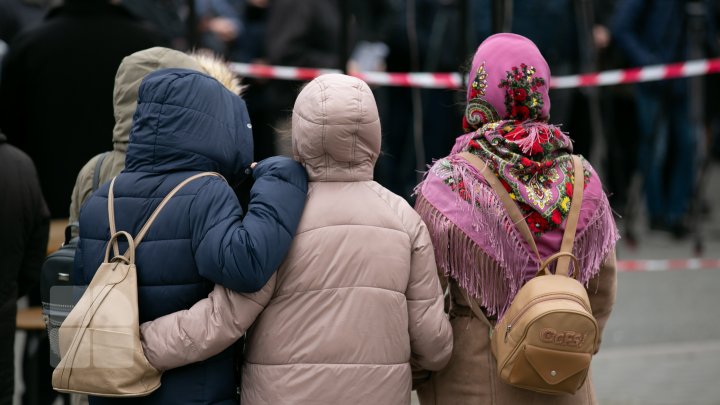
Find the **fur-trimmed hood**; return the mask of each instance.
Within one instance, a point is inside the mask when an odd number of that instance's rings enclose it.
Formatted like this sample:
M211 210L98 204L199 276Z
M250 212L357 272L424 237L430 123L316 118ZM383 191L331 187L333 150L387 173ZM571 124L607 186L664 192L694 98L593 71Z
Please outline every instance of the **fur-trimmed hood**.
M169 68L181 68L195 70L209 75L217 80L235 94L240 94L242 88L238 79L226 63L210 54L206 53L198 53L188 54L164 47L155 47L134 53L124 58L118 69L116 76L113 97L115 124L113 132L113 142L115 150L126 152L134 113L137 105L138 92L142 79L150 73L160 69Z

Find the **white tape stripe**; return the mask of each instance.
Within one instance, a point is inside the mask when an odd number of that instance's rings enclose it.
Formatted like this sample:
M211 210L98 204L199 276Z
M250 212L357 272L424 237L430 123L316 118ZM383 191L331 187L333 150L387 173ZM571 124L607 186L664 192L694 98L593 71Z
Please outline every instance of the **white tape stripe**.
M285 79L296 79L298 76L298 69L296 68L280 66L275 66L273 69L274 76L278 78Z
M390 79L388 74L383 72L363 72L363 73L356 75L360 78L369 84L380 85L390 85Z
M646 269L646 271L658 271L665 270L669 268L667 260L656 260L652 261L648 261Z
M598 85L610 85L622 83L624 75L622 70L612 70L608 71L601 72L598 76Z
M656 65L654 66L649 66L642 69L640 73L639 81L643 82L646 81L650 81L664 79L666 71L665 66L661 65Z
M334 69L316 69L317 75L314 76L318 76L326 74L339 74L343 73L342 71Z
M231 70L237 74L241 76L248 76L248 75L250 71L250 65L248 64L233 62L232 61L229 65Z
M574 75L572 76L560 76L551 78L551 88L562 89L579 87L580 81L580 75Z
M431 73L427 73L425 74L414 74L410 76L410 83L417 87L428 88L435 88L440 84L435 80L435 76Z
M684 64L683 69L683 76L689 77L690 76L694 76L703 75L707 73L709 69L709 64L707 60L701 60L699 61L691 61Z

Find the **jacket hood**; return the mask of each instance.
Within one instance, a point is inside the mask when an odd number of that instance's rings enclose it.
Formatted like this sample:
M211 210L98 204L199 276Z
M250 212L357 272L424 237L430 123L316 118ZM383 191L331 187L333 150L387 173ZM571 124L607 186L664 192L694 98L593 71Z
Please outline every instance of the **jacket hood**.
M372 180L374 166L380 151L381 139L381 128L375 99L367 84L358 78L339 74L326 74L313 80L305 86L298 96L293 109L292 128L292 140L294 157L306 168L310 181L361 181Z
M239 81L224 62L208 54L188 54L167 48L161 47L154 47L131 54L123 59L118 69L115 80L113 100L114 106L115 126L113 132L113 139L114 149L124 152L126 151L134 113L136 108L139 87L142 80L149 73L166 68L176 68L189 69L206 73L220 81L224 86L239 95L241 88Z
M184 69L164 69L148 74L140 85L137 108L134 115L126 159L125 172L139 171L157 173L180 171L217 171L231 182L238 180L244 170L252 161L253 151L252 128L245 103L238 95L230 91L215 79L200 72Z

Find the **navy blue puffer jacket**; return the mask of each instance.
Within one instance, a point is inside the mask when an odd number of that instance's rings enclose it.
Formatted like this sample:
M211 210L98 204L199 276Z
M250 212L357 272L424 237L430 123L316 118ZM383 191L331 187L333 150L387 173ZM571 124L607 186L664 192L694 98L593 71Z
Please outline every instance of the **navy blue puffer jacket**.
M275 157L260 162L252 172L255 180L247 213L243 219L239 201L228 183L217 177L203 177L190 182L170 200L152 225L135 253L138 273L140 322L144 322L191 306L197 301L206 297L216 283L241 292L255 292L263 286L280 264L288 250L304 207L307 185L305 169L291 159ZM185 178L202 171L219 171L232 185L239 180L252 160L252 133L245 102L215 80L199 72L180 69L164 69L148 75L142 83L126 158L126 167L116 179L114 189L116 230L124 230L136 235L163 197ZM148 397L127 400L91 398L93 405L118 402L138 404L235 404L234 349L231 348L209 360L165 372L160 389ZM105 246L110 236L107 207L109 184L104 184L82 207L80 215L80 241L75 260L75 279L88 284L102 260Z

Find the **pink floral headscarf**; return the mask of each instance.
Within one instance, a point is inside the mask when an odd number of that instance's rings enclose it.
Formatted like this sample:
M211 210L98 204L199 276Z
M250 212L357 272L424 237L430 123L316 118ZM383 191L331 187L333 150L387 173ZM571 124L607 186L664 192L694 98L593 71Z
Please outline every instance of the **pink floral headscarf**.
M467 132L471 132L491 122L503 120L516 120L520 121L531 120L547 121L549 117L550 101L548 93L551 74L546 61L533 42L522 36L509 33L501 33L489 37L479 46L473 59L466 97L467 103L463 124Z

